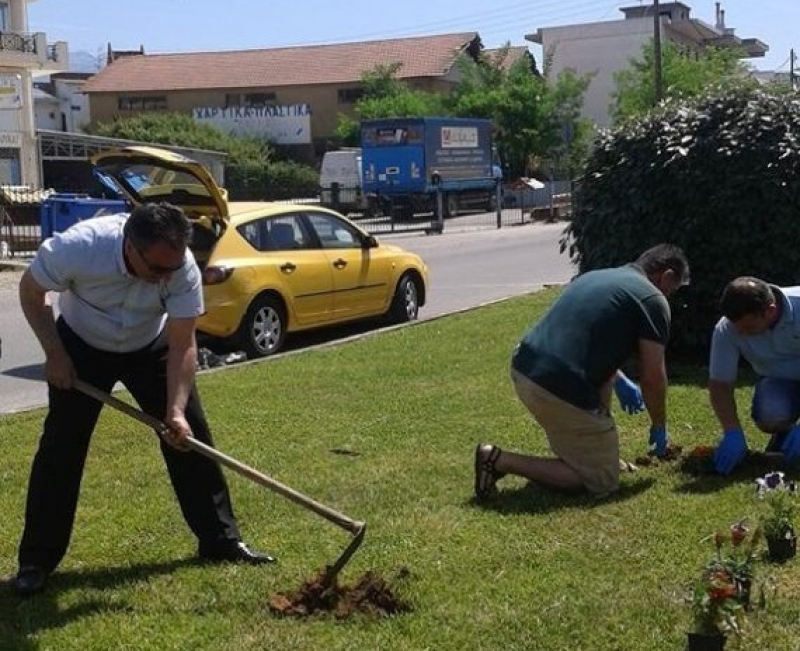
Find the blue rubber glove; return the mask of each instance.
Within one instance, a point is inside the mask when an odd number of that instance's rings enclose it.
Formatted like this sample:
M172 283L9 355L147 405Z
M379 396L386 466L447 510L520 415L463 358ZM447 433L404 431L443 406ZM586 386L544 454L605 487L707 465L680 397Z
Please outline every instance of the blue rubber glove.
M665 427L651 427L650 432L649 441L653 454L658 457L663 457L667 450L668 435Z
M800 459L800 426L795 425L787 434L781 448L784 455L784 460L788 463L792 463Z
M643 411L645 406L641 391L638 385L620 373L614 383L614 389L621 406L623 410L630 414L634 414Z
M719 474L728 475L737 465L743 461L747 453L747 446L744 434L741 428L733 428L724 431L722 436L714 453L713 460L715 469Z

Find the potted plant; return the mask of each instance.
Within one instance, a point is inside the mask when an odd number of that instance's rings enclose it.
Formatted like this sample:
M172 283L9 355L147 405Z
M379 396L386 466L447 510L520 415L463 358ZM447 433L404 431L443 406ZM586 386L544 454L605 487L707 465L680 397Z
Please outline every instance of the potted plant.
M794 518L796 510L795 498L797 491L796 482L785 482L783 472L772 472L756 480L758 497L766 504L765 512L759 517L768 549L768 558L775 562L783 562L796 555L797 537L794 525Z
M728 534L717 532L714 537L716 556L714 560L710 562L708 567L712 569L720 568L729 573L737 589L737 598L745 610L749 610L751 590L754 576L754 566L756 558L756 552L762 536L762 530L759 525L751 534L743 519L730 526Z
M688 651L723 651L727 635L740 633L745 609L749 606L750 588L752 584L755 553L760 535L760 528L751 535L743 520L731 526L728 533L718 532L714 535L715 557L704 566L700 578L693 588L692 603L694 630L688 634Z
M740 621L743 615L743 607L738 598L738 589L731 573L722 566L716 565L713 567L707 566L694 588L692 605L694 624L694 630L688 634L688 651L723 651L727 635L740 633Z

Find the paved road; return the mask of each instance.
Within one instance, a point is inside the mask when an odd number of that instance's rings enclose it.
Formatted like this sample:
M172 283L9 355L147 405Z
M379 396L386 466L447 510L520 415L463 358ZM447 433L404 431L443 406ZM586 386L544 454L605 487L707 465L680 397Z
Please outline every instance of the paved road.
M567 256L559 254L559 241L564 225L535 223L495 230L447 231L441 235L412 234L382 237L383 241L395 243L419 254L426 260L430 270L429 302L420 312L420 319L427 319L511 296L527 293L548 284L566 282L574 273ZM16 288L0 285L0 335L3 340L3 355L0 361L0 415L46 404L46 387L42 379L43 355L18 306ZM336 330L330 330L295 338L294 346L302 346L329 340L359 331L353 327Z
M549 284L567 282L574 273L567 257L559 253L559 241L564 225L535 223L489 231L448 233L436 236L404 236L385 238L423 256L430 269L430 301L420 313L420 318L430 318L507 297L527 293Z

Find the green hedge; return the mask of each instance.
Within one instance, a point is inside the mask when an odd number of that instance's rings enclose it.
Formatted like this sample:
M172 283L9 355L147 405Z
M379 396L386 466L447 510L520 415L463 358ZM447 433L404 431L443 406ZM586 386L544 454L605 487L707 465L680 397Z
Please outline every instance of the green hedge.
M707 95L688 102L669 104L648 116L601 135L576 186L574 216L562 242L581 271L622 264L635 258L643 249L660 242L671 242L685 248L692 271L692 284L674 296L673 348L705 352L717 314L718 297L727 282L738 275L754 275L779 285L800 284L800 239L797 235L800 200L800 98L787 90L739 90Z

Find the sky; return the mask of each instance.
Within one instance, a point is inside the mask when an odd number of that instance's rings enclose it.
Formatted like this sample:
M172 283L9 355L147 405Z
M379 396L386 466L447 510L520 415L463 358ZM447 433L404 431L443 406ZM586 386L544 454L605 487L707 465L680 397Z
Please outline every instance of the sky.
M109 41L115 50L133 50L143 46L147 54L174 52L211 51L280 47L395 38L457 32L478 32L485 47L527 45L541 69L541 47L525 40L524 35L534 33L538 28L622 19L620 7L641 5L640 0L617 2L606 0L398 0L391 2L371 0L154 0L31 0L29 6L29 31L46 33L48 42L68 41L70 52L84 51L103 58ZM797 48L796 69L800 69L800 0L722 0L726 25L742 38L756 38L770 46L765 58L749 60L756 69L790 71L790 49ZM713 25L716 13L715 0L683 0L692 10L691 16Z

